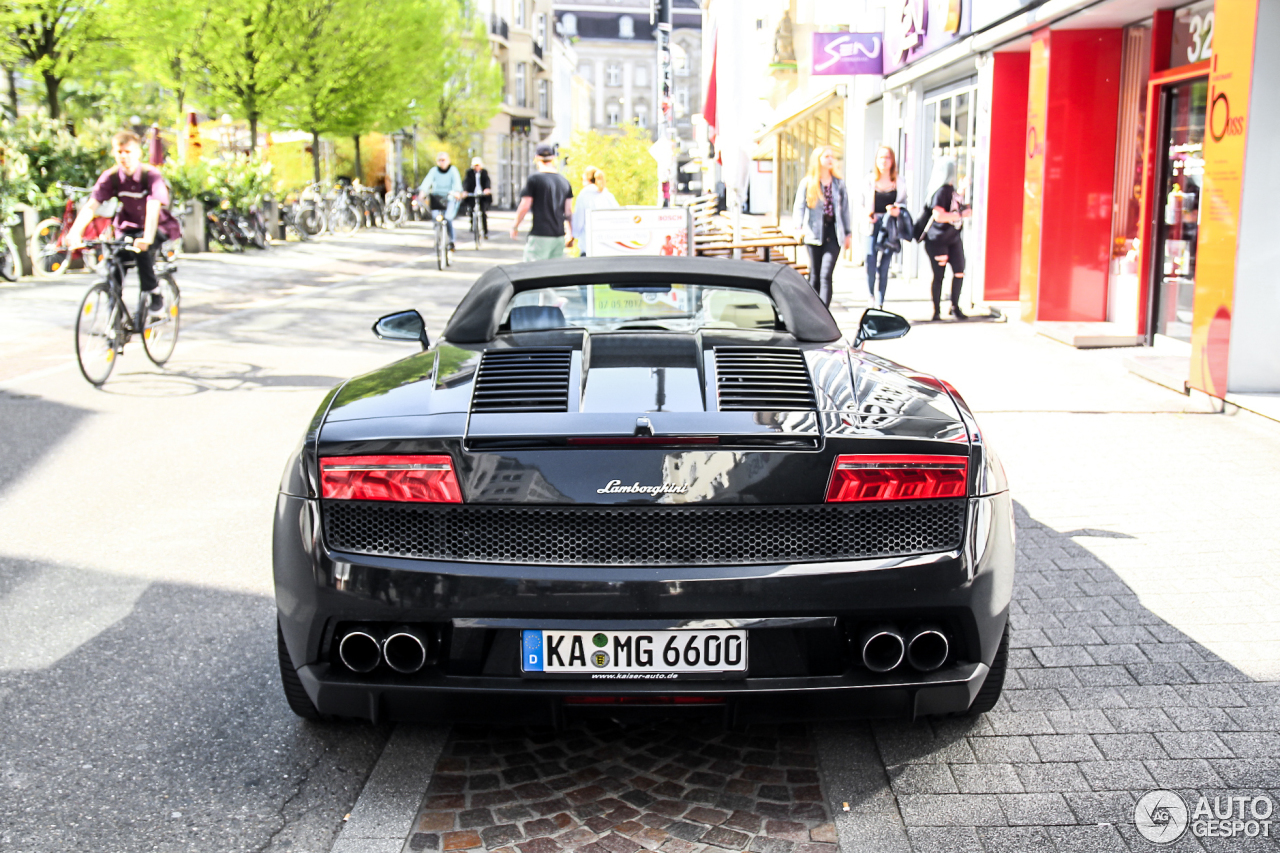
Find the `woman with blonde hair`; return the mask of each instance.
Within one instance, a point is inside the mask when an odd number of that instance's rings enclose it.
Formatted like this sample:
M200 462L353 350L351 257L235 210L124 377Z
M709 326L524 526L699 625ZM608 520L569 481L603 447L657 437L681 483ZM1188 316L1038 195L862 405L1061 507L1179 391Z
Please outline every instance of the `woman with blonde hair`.
M806 177L800 183L793 206L792 221L798 237L808 245L810 254L810 282L825 305L830 305L832 297L832 275L840 250L851 246L852 238L847 190L837 165L835 152L830 146L820 146L812 152Z
M583 174L582 190L577 194L571 222L572 236L578 244L581 256L586 256L585 245L587 214L594 209L612 209L620 206L611 192L605 188L606 176L605 171L594 166L587 166Z
M898 182L898 168L894 150L888 146L881 146L877 151L872 178L864 190L863 207L867 214L866 227L866 272L871 304L878 308L883 307L888 282L889 268L894 255L901 252L901 239L910 239L911 231L909 216L905 215L906 197Z

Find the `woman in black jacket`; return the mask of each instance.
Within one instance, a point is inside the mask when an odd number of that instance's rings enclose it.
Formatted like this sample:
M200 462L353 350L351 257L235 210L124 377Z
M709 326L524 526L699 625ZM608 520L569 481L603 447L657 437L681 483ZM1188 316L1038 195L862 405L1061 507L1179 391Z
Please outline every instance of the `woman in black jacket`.
M480 157L474 157L471 163L471 167L463 178L463 189L465 193L472 194L477 192L481 193L479 209L482 220L482 230L484 239L489 239L489 232L487 218L487 211L491 204L492 198L490 177ZM475 199L467 198L462 201L462 206L459 212L475 215Z
M967 319L959 305L959 297L964 283L965 265L964 248L961 235L962 219L971 215L971 208L962 199L954 184L956 177L956 162L949 157L936 160L929 184L931 222L924 235L924 246L932 268L932 296L934 308L932 319L936 321L942 317L940 307L943 281L947 265L951 266L952 273L951 298L951 315L957 319Z

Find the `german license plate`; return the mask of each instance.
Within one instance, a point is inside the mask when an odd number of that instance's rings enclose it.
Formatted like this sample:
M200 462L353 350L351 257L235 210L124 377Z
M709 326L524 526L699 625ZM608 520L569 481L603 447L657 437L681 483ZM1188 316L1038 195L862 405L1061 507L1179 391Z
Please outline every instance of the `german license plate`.
M523 630L522 635L522 671L527 674L539 674L600 679L640 678L671 679L697 674L745 674L747 670L747 653L746 630L598 631Z

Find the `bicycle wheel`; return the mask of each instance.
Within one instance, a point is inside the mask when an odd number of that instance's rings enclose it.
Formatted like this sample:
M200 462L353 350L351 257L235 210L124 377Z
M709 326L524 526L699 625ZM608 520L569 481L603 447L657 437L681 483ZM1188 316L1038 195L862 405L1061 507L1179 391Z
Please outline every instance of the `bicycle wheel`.
M332 216L332 228L335 233L353 233L360 225L360 216L354 208L349 206L344 206L334 210Z
M386 220L391 227L399 227L404 225L405 213L405 207L403 202L399 199L394 199L387 205L386 212Z
M161 367L166 363L173 351L178 337L180 313L180 292L171 275L165 275L160 279L157 290L162 294L163 303L159 311L149 311L149 295L145 293L141 294L138 312L138 326L143 330L141 336L144 350L149 358L156 366Z
M0 247L0 276L9 281L16 281L18 277L16 267L15 252L6 240Z
M53 277L65 273L70 265L70 253L60 245L62 223L60 219L51 217L39 222L29 241L29 255L32 261L35 274L39 277Z
M124 307L105 282L100 282L90 288L81 302L76 323L76 352L79 366L84 378L96 387L100 387L109 377L121 348L123 333L120 325Z
M471 229L473 234L475 248L478 252L481 248L481 217L479 209L475 209L472 213L472 225Z
M435 247L437 259L438 269L442 271L445 267L446 263L447 243L447 236L445 226L440 222L435 223Z
M300 232L312 236L320 234L323 229L323 219L319 211L313 206L307 206L298 210L295 215L295 219Z

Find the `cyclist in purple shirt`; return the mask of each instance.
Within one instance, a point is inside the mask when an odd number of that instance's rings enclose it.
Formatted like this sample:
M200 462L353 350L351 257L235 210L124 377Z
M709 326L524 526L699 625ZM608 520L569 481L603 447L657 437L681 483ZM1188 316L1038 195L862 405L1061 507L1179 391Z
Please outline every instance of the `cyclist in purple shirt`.
M96 182L90 198L81 209L67 239L67 245L73 249L83 247L83 232L102 202L117 197L119 204L114 223L117 233L133 240L141 289L151 294L151 308L158 311L163 301L156 289L158 285L154 267L157 233L164 239L172 239L181 235L181 229L176 219L165 209L170 201L169 190L159 170L141 162L142 154L140 137L129 131L121 131L113 136L113 152L116 165L103 173Z

